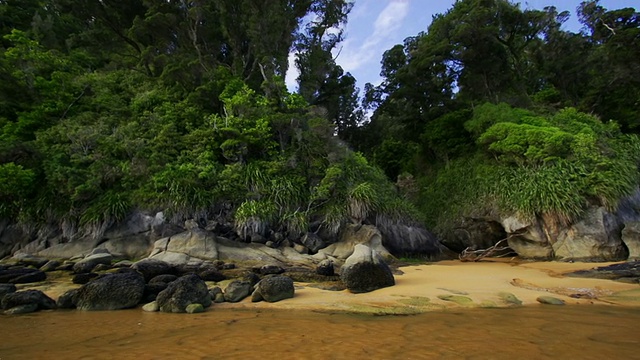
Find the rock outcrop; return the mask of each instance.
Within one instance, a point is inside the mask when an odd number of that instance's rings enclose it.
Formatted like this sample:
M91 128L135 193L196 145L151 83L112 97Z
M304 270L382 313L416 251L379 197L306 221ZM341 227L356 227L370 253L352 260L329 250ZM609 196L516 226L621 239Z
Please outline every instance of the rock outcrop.
M609 212L604 207L592 207L587 209L580 220L568 225L551 216L540 216L532 221L524 221L514 216L503 219L502 223L509 237L509 246L520 256L527 258L588 261L614 261L626 259L628 255L628 251L622 240L621 233L624 225L616 215Z
M351 292L356 293L369 292L377 289L395 285L395 280L389 267L381 256L372 248L361 244L356 245L352 254L345 262L340 271L340 278Z
M628 260L640 260L640 221L633 221L626 223L621 236L623 242L626 246L629 254L628 256Z
M386 258L392 257L387 249L382 245L382 235L378 229L371 225L356 225L351 224L346 225L340 236L340 241L332 244L318 251L318 253L338 259L344 260L352 255L356 246L360 244L365 245L374 250L380 255Z
M437 260L448 257L449 250L439 242L436 236L425 228L420 226L413 226L401 224L386 224L382 223L379 227L382 237L382 245L391 253L397 256L414 255L426 256L432 259Z

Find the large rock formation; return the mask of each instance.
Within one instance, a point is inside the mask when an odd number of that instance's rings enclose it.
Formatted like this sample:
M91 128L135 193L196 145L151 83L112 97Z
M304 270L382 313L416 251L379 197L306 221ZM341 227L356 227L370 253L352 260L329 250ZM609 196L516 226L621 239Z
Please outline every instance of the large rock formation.
M382 243L382 235L378 229L371 225L358 225L350 224L345 226L340 235L340 241L330 245L318 251L318 253L338 259L344 260L352 255L356 246L360 244L365 245L374 250L380 255L387 258L392 256Z
M604 261L612 261L623 260L628 257L628 251L622 242L621 237L621 232L624 225L619 220L615 215L608 212L602 207L593 207L588 209L582 217L580 221L570 226L559 235L553 246L554 254L556 259L565 260Z
M628 255L627 247L623 244L621 236L623 225L619 218L602 207L589 207L580 220L568 225L551 216L540 216L532 221L524 221L514 216L503 219L502 223L509 236L508 245L520 256L530 258L588 261L614 261L626 259Z
M421 226L415 226L400 224L386 224L382 223L379 227L382 237L382 245L392 253L397 256L404 255L420 255L427 256L433 259L439 259L446 256L448 251L438 240L436 236L425 228Z
M351 292L356 293L369 292L381 288L395 285L395 280L389 267L381 256L375 250L368 246L361 244L356 245L352 254L345 262L340 271L340 278Z
M640 221L632 221L627 223L622 231L622 240L626 246L629 253L628 260L640 260Z

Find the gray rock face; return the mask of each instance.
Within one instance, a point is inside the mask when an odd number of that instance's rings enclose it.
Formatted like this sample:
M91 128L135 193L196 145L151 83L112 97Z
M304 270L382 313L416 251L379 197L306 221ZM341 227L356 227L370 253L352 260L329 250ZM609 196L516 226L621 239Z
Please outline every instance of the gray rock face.
M183 232L166 238L161 239L155 242L153 251L151 256L176 265L186 263L192 258L196 258L201 260L218 260L218 254L216 237L213 233L193 226L190 231Z
M35 304L38 309L56 309L56 304L54 300L50 298L41 291L37 290L27 290L7 294L2 298L1 305L4 310L10 309L19 306L24 305Z
M76 293L76 305L79 310L115 310L129 308L136 306L142 299L144 291L145 285L144 279L141 275L134 272L109 274L96 279L82 286Z
M614 261L626 259L628 255L627 251L621 240L621 230L623 226L613 214L609 213L602 207L588 209L580 221L568 228L565 232L561 234L553 245L555 257L562 260L610 261Z
M142 274L146 282L159 275L172 274L175 272L174 268L169 264L163 261L158 260L154 259L146 259L138 261L130 267Z
M207 307L211 305L211 299L205 282L196 275L190 274L181 277L169 284L167 288L159 293L156 300L159 310L163 312L180 313L185 313L188 305L197 303Z
M238 302L249 296L253 290L253 286L249 283L244 281L235 280L230 282L224 290L224 297L225 301L230 302Z
M394 255L398 256L405 255L426 255L434 259L439 259L445 257L444 251L447 251L440 243L436 236L425 228L420 226L412 226L396 224L382 224L378 227L382 235L382 245Z
M378 253L368 246L359 244L355 246L354 252L345 262L341 269L340 276L342 281L351 292L356 293L369 292L381 288L395 285L395 280L389 267Z
M375 250L379 254L384 257L391 257L391 255L382 244L382 236L380 232L376 227L369 225L358 225L348 224L341 234L340 241L330 245L318 251L318 254L322 254L343 260L349 257L354 251L355 246L359 244L363 244Z
M285 299L294 297L294 284L292 279L286 276L273 276L271 277L267 277L258 283L255 290L252 295L252 302L255 302L263 300L269 302L276 302Z
M625 244L621 236L623 227L622 218L619 214L612 214L602 207L592 207L587 209L581 219L570 225L563 224L557 219L549 215L542 215L532 221L524 221L512 216L502 220L502 224L510 237L508 243L510 248L520 256L526 258L590 261L614 261L626 259L630 250L634 249L633 230L633 225L629 229L628 237L631 247Z
M629 253L628 260L640 260L640 222L635 221L626 223L624 228L622 231L622 240L626 246Z
M327 245L317 234L308 232L301 239L301 243L308 249L313 253L317 253L318 251L319 250L327 246Z
M90 255L79 261L73 266L73 271L76 273L87 273L92 271L94 267L95 267L99 264L103 264L110 265L113 258L112 254L106 253L98 253Z

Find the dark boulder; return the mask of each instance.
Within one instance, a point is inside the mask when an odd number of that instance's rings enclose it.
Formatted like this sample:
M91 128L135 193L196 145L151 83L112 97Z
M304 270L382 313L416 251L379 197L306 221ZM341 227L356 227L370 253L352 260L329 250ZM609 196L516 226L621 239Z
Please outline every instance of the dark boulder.
M280 266L276 265L265 265L259 268L259 273L263 275L270 275L275 274L273 275L281 274L285 272L285 269Z
M321 261L316 268L316 273L320 275L327 276L333 276L335 275L333 262L329 259L324 259L326 260Z
M115 310L129 308L136 306L142 299L145 287L144 278L139 274L132 272L123 273L109 274L96 279L81 287L76 294L76 305L78 309L85 310Z
M226 276L221 273L217 270L213 269L207 269L200 271L197 273L200 278L205 281L211 281L218 282L226 279Z
M585 270L580 270L565 274L566 276L575 277L593 278L613 280L630 283L640 283L640 261L630 261L627 262Z
M252 302L255 302L263 300L269 302L275 302L289 298L293 298L294 294L294 284L292 279L286 276L270 276L272 277L267 277L258 283L255 290L252 295Z
M252 287L256 285L261 279L260 278L257 274L251 272L246 274L242 277L242 281L250 283Z
M353 254L347 259L341 269L340 275L341 279L349 290L354 293L358 293L369 292L377 289L395 285L395 281L392 272L389 267L382 258L376 251L365 245L360 244L355 246Z
M17 267L15 268L10 268L0 271L0 283L5 283L20 284L36 282L43 281L46 279L46 275L43 271L35 269L29 268Z
M197 303L207 307L211 305L211 299L206 285L204 281L194 274L190 274L181 277L168 285L167 288L159 293L156 300L159 310L163 312L184 313L188 305Z
M37 309L56 309L56 302L41 291L37 290L26 290L7 294L2 298L1 305L4 310L10 309L17 306L33 304L37 305Z
M73 269L74 273L87 273L92 271L97 265L101 264L110 265L113 258L112 254L106 253L97 253L88 256L74 264Z
M238 302L242 300L250 295L253 289L252 283L243 281L235 280L228 284L224 291L224 297L225 301L230 302Z
M58 297L56 304L59 309L72 309L76 308L76 296L78 289L72 289L67 291Z
M146 282L147 282L156 276L166 274L175 274L175 269L169 264L163 261L158 260L154 259L144 259L132 265L131 268L137 271L142 274Z
M17 290L16 286L13 284L0 284L0 301L3 297L3 296L7 294L16 292Z
M151 283L145 285L143 297L143 303L147 303L150 302L155 301L159 293L166 289L168 287L168 283L161 282L157 282L153 283L149 282Z
M175 275L169 274L164 274L153 277L148 283L150 284L161 283L167 284L172 282L178 279L179 278Z
M77 274L72 278L72 282L75 284L83 285L88 283L92 280L100 276L96 273L88 272L90 273L81 273Z

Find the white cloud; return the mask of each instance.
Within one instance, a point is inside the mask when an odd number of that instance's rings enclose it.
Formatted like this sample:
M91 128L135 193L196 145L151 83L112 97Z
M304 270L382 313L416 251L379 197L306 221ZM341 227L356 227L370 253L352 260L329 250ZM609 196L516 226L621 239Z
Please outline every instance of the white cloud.
M288 69L285 78L285 82L287 89L291 92L296 92L298 88L298 85L296 80L299 75L299 71L295 65L296 53L294 52L290 52L288 58Z
M378 60L377 58L386 48L391 46L396 32L400 29L403 21L408 14L409 4L408 0L392 0L378 15L373 25L373 29L368 33L371 34L358 44L352 38L342 43L341 49L336 50L334 55L340 52L337 61L343 68L346 72L351 72L360 68L365 65Z

